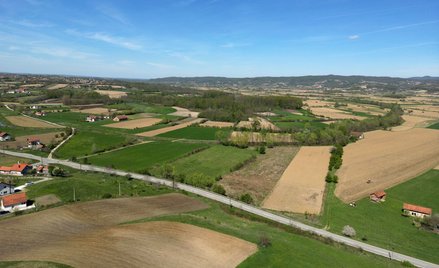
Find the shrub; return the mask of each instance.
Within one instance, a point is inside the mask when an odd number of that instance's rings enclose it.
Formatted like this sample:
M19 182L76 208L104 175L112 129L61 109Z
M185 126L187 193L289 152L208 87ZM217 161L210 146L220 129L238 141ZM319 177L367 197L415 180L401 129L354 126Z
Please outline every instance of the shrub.
M266 149L265 146L261 146L258 148L258 152L261 154L265 154L266 153Z
M103 200L104 199L107 199L112 198L112 194L110 193L106 193L102 195Z
M259 246L265 248L271 246L271 239L266 235L261 235L259 239Z
M226 195L226 192L223 186L219 184L214 184L212 187L212 191L219 194L224 195Z
M245 202L243 203L251 204L253 203L253 199L251 195L248 193L246 193L240 196L240 201Z
M66 175L66 171L65 173L64 169L57 167L53 168L53 169L51 173L52 176L61 177L67 176Z
M201 173L193 173L195 174L188 175L185 177L184 182L191 185L198 187L208 188L213 187L211 186L216 183L215 178L213 178L209 176L207 176Z
M344 235L348 237L354 237L356 234L356 232L354 228L348 225L345 225L343 228L342 232L343 234Z

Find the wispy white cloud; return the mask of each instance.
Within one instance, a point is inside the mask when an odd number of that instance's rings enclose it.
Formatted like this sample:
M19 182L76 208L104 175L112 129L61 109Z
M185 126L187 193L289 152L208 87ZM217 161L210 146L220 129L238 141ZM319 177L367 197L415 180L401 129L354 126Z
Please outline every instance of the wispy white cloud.
M228 42L226 43L221 45L220 47L225 48L233 48L246 47L252 45L249 43L240 43Z
M358 35L352 35L348 37L348 39L353 40L359 39L361 37Z
M80 51L66 47L59 47L37 46L33 46L35 47L30 47L30 52L34 53L35 54L43 54L59 58L64 58L81 59L81 60L85 59L99 56L100 55Z
M163 69L168 69L173 68L176 66L159 63L151 62L146 62L146 64L156 68Z
M188 55L184 53L180 52L171 51L168 55L172 57L176 58L189 63L198 64L203 64L204 62L197 60Z
M439 23L439 20L434 20L432 21L428 21L410 24L400 25L384 28L372 31L366 32L361 33L349 36L348 38L351 39L357 39L361 36L373 34L378 33L395 31L402 30L415 27L419 27L419 26L435 24ZM352 37L357 37L355 38L350 38Z
M142 45L135 41L126 39L126 38L114 36L106 33L97 32L91 33L84 33L74 30L65 30L66 33L77 36L85 38L99 41L107 43L128 49L133 50L140 50L142 49Z
M10 21L13 23L21 26L35 28L49 27L53 27L54 25L50 23L46 22L35 22L27 20L22 20L18 21Z
M130 23L129 21L123 13L117 9L112 6L108 5L100 5L96 7L97 12L98 11L105 16L120 23L127 25L131 24Z

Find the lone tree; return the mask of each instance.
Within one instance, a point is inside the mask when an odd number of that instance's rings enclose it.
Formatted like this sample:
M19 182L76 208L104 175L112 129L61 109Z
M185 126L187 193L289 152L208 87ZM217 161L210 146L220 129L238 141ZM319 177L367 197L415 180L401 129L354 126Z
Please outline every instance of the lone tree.
M348 237L354 237L356 234L356 232L354 228L348 225L345 225L343 228L342 232L343 234L344 235Z

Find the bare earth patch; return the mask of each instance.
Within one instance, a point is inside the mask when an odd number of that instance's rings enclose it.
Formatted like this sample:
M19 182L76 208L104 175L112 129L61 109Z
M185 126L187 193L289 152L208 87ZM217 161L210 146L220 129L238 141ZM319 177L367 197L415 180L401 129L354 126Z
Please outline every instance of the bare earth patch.
M350 202L368 196L370 193L388 188L415 177L420 174L439 165L439 131L431 129L416 128L398 132L384 131L380 130L365 133L365 138L345 147L343 158L343 163L340 169L337 173L340 179L335 192L336 196L345 202Z
M258 117L256 118L249 118L249 121L240 121L237 125L238 128L244 128L251 129L253 126L254 121L257 120L260 122L260 127L261 129L274 130L279 130L279 128L265 118Z
M102 200L60 207L9 219L0 222L0 227L9 231L4 233L4 238L8 243L3 244L0 254L0 260L37 260L52 261L69 265L75 267L235 267L249 256L257 251L257 246L249 242L227 235L206 229L186 224L170 222L151 222L122 225L120 223L148 217L185 212L206 208L205 204L181 194L170 194L153 197L131 198Z
M177 110L176 112L170 113L170 115L180 116L185 117L190 117L197 118L199 114L199 112L197 112L191 111L185 108L175 106L171 107Z
M120 98L128 95L127 94L127 93L123 91L107 90L96 90L94 91L102 95L106 95L110 97L111 99L115 99Z
M110 109L110 112L108 108L102 108L96 107L98 108L93 108L83 109L75 110L78 112L88 114L106 115L108 115L112 112L114 112L117 110L115 109Z
M58 89L64 88L65 87L69 85L67 84L58 84L48 87L49 90Z
M360 120L365 119L365 117L353 115L337 109L325 107L311 107L311 112L316 115L326 117L332 119L355 119Z
M265 200L263 204L264 208L280 211L299 213L306 213L319 214L322 206L323 195L325 188L325 177L327 173L330 155L330 146L315 146L311 147L302 147L286 169L270 195Z
M234 125L234 123L230 122L212 121L207 121L199 125L201 126L210 127L217 127L222 128L233 127Z
M54 124L50 124L36 119L24 116L6 116L5 118L13 124L18 126L25 127L44 128L59 128L59 126L55 126Z
M146 127L151 126L158 123L162 121L162 119L156 118L140 118L142 119L137 119L125 121L120 122L106 125L103 125L107 127L117 128L132 129Z
M308 105L310 107L318 107L331 106L335 103L322 100L311 99L309 100L304 101L304 104Z
M48 194L50 195L46 195L38 197L35 200L36 204L40 206L46 206L56 204L62 201L57 196L53 194Z
M225 189L228 195L236 198L245 193L250 193L256 203L259 204L270 193L297 152L299 148L291 146L280 146L265 150L267 154L258 155L257 159L249 163L240 169L224 176L220 183Z
M352 110L353 111L358 112L362 112L367 113L373 115L383 115L388 111L383 109L382 109L377 106L374 106L362 104L353 104L349 103L347 106L347 108Z
M174 126L167 127L150 131L139 133L135 135L146 137L152 137L161 134L169 132L175 130L187 127L188 126L198 123L202 121L202 119L194 119L187 121Z

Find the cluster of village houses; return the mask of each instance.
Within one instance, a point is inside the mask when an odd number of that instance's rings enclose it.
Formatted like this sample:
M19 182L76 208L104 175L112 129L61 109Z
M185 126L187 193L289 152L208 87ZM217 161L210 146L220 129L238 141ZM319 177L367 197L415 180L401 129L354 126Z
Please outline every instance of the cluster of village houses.
M89 122L94 122L106 119L110 119L110 116L106 115L107 116L101 115L90 115L86 117L86 121ZM113 121L117 122L124 121L128 120L128 117L125 115L118 115L113 118Z
M45 147L45 143L44 145L39 138L35 137L31 137L26 139L28 149L37 150L41 149ZM0 142L12 141L12 137L9 133L5 132L0 132Z
M13 212L35 208L35 205L30 203L27 198L26 193L21 191L22 187L16 187L10 183L0 182L0 213L4 213ZM11 166L0 166L0 175L19 176L23 176L28 174L33 173L37 175L49 175L49 169L47 165L31 165L23 163L18 163Z

